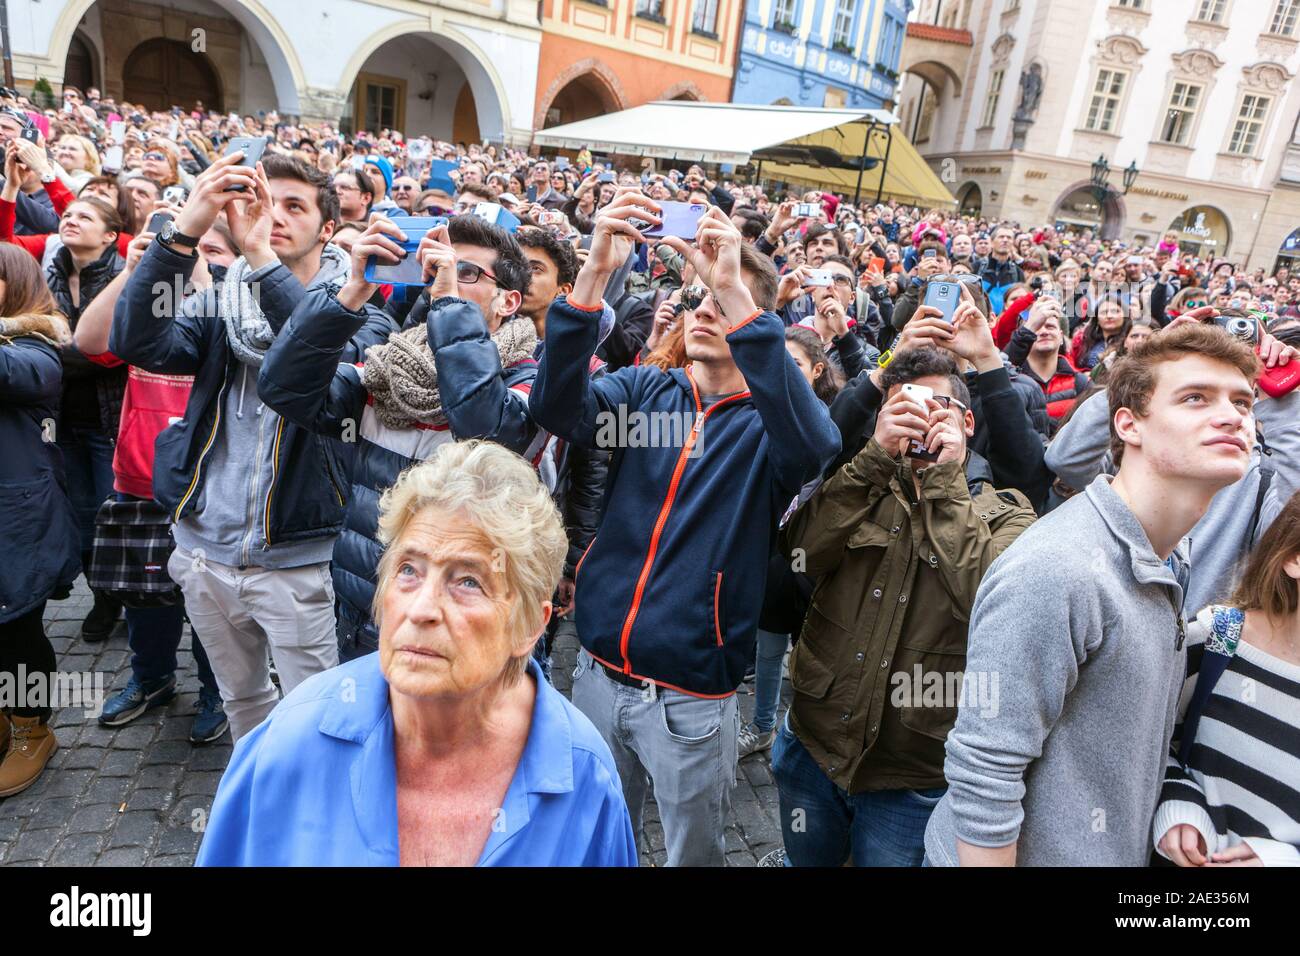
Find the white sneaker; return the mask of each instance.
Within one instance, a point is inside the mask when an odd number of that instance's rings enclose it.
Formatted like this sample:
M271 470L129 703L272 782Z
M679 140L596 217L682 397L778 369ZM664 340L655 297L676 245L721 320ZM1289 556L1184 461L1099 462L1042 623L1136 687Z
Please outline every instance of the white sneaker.
M738 759L742 759L754 753L770 749L775 738L775 728L766 732L759 732L752 723L741 728L738 738Z

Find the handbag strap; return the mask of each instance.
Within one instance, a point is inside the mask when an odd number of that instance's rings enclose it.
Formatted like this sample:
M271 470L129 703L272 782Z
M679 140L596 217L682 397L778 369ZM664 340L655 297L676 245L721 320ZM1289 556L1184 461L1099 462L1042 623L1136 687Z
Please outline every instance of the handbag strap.
M1201 716L1220 678L1232 661L1242 633L1245 617L1244 612L1234 607L1216 605L1211 607L1212 619L1210 633L1206 641L1193 693L1183 720L1180 736L1178 758L1181 765L1186 770Z

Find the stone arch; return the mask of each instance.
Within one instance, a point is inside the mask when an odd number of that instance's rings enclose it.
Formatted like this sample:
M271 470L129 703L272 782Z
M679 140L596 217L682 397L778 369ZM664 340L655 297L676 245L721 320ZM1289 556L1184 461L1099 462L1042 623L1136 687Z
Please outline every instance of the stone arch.
M935 60L926 60L908 65L903 72L912 74L920 78L931 90L937 96L942 96L946 86L950 84L953 98L961 98L963 86L961 78L953 69L951 65Z
M288 34L270 12L257 0L211 0L241 26L265 57L281 112L292 115L300 112L299 93L306 88L305 74ZM79 22L97 0L70 0L59 16L51 33L45 59L57 64L60 72Z
M542 129L545 125L545 118L555 99L566 86L582 77L590 77L597 87L607 95L606 105L614 107L610 111L627 109L629 100L618 76L607 64L595 57L589 57L575 62L555 77L539 99L533 123L535 129Z
M677 100L706 101L707 98L694 81L686 80L674 84L666 89L660 96L659 100Z
M1111 189L1101 204L1103 211L1103 218L1099 231L1102 239L1115 239L1119 236L1126 218L1126 205L1122 194ZM1090 180L1080 180L1070 184L1059 193L1052 206L1050 222L1055 222L1064 202L1079 189L1094 189Z

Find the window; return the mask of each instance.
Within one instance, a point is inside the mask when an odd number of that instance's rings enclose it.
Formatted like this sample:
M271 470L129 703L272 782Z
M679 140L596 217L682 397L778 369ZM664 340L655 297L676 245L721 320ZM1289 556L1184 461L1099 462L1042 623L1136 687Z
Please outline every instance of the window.
M1288 36L1293 35L1296 25L1297 17L1300 12L1300 0L1278 0L1271 23L1270 32L1274 34Z
M636 15L640 16L649 17L654 19L663 20L662 8L663 0L637 0L635 10Z
M1020 0L1006 0L1004 12L1010 12L1019 9L1020 5Z
M1215 23L1222 23L1226 5L1226 0L1200 0L1197 8L1196 19L1200 21Z
M988 90L981 122L981 127L989 127L993 125L1005 72L1002 68L991 72Z
M696 4L693 25L693 31L716 35L718 8L718 0L696 0Z
M850 48L852 43L851 33L853 24L854 6L853 0L836 0L832 31L832 46Z
M385 128L403 129L405 125L404 111L406 96L406 81L396 78L360 72L356 81L353 120L356 129L363 129L375 132Z
M1115 0L1114 5L1121 8L1140 10L1145 9L1145 0Z
M1127 74L1117 70L1101 69L1098 73L1085 125L1086 130L1101 132L1113 132L1115 125L1115 120L1121 101Z
M796 8L797 0L777 0L775 5L774 24L786 24L793 25L795 20Z
M1189 139L1202 88L1189 83L1175 82L1159 138L1163 142L1178 145L1186 145Z
M1229 144L1228 152L1245 156L1253 155L1260 138L1271 101L1269 97L1250 94L1243 97Z

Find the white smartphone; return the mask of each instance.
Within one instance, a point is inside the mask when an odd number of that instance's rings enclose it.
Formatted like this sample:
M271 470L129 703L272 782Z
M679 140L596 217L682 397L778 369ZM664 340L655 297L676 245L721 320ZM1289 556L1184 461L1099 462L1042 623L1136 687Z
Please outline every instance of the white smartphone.
M901 385L902 392L922 407L928 409L927 400L933 398L934 393L932 388L911 383ZM909 444L906 456L915 459L932 462L937 460L938 452L930 452L923 441L914 439Z

